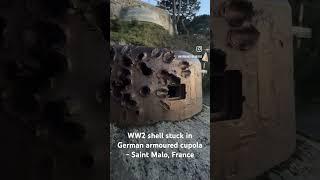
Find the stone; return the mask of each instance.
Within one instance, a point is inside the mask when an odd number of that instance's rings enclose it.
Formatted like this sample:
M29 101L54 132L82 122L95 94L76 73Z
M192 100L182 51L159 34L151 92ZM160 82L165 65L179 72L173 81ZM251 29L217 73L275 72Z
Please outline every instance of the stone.
M110 124L110 162L112 162L110 171L111 179L125 179L136 180L159 179L179 179L192 180L197 179L206 180L210 179L210 122L209 118L210 110L208 106L203 105L202 111L198 114L184 121L176 122L160 122L151 126L136 127L123 129L118 127L114 124ZM176 148L159 149L149 149L145 148L133 149L117 148L118 141L127 144L143 144L150 143L154 144L159 143L164 144L169 143L174 145L177 141L179 144L186 144L185 146L191 147L191 146L195 147L197 142L202 145L202 148L193 148L189 149L180 147ZM167 133L176 134L180 132L192 134L193 138L189 139L165 138ZM127 133L131 132L144 132L146 135L146 139L138 139L128 138ZM163 136L159 135L159 137L165 137L163 138L147 138L147 134L156 134L163 133ZM137 155L145 156L145 158L139 156L139 157L132 158L131 153L139 154Z
M132 0L111 0L110 7L111 11L110 12L110 17L113 18L117 18L121 20L127 21L131 21L135 20L138 21L149 22L160 25L162 27L167 30L171 34L175 33L174 32L173 25L169 12L165 10L143 2L142 1Z

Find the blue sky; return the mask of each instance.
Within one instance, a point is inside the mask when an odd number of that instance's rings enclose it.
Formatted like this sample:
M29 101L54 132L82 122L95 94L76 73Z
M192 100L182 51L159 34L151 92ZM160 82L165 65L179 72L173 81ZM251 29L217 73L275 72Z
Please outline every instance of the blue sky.
M206 14L210 14L210 0L200 0L200 9L198 13L196 14L199 15ZM141 0L148 3L153 4L155 5L157 1L158 0Z

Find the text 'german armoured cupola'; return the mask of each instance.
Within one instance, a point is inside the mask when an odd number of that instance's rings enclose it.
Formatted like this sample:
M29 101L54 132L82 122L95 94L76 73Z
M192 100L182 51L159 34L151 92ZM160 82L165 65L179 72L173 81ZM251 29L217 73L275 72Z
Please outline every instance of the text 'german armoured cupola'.
M164 48L162 49L137 46L114 46L111 50L111 75L110 80L111 98L110 102L111 112L111 120L117 124L122 126L135 125L146 125L161 121L176 121L183 120L192 116L201 111L202 107L202 83L201 64L199 60L191 54L181 51L173 51Z

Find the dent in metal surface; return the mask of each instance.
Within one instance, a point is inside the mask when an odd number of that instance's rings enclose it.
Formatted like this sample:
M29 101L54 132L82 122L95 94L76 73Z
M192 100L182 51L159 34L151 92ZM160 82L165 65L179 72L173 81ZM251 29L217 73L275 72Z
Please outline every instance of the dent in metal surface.
M181 51L174 51L164 48L152 48L137 46L125 45L127 46L114 46L111 50L111 76L110 81L111 99L110 103L111 107L111 115L112 119L116 124L124 126L137 125L146 125L161 121L177 121L186 119L201 111L202 103L202 87L201 64L199 60L192 57L191 54ZM190 56L187 58L178 58L180 57Z

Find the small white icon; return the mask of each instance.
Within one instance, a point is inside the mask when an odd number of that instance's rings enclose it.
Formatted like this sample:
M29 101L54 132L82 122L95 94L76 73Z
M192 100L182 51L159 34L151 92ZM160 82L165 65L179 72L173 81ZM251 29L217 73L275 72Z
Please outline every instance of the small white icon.
M196 52L202 52L202 46L196 46Z

